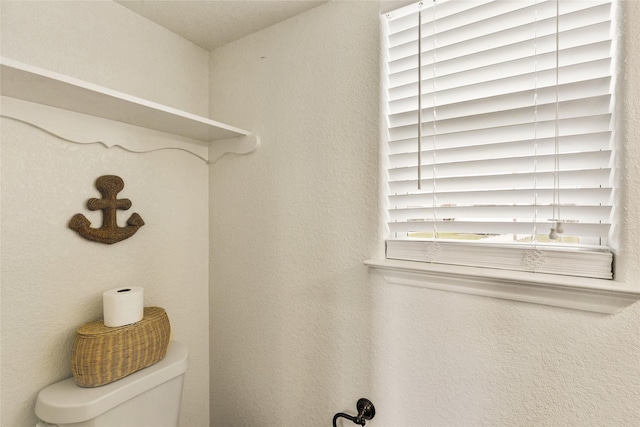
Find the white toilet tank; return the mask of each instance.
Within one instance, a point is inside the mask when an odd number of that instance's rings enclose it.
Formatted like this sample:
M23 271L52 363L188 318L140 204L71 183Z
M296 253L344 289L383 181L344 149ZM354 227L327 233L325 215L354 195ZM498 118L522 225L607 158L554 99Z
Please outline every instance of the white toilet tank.
M37 425L44 426L56 425L60 427L177 427L178 423L184 375L189 365L187 347L179 342L171 340L165 357L159 362L119 380L103 386L92 388L80 388L71 377L41 390L36 401L35 412L39 419L45 422Z

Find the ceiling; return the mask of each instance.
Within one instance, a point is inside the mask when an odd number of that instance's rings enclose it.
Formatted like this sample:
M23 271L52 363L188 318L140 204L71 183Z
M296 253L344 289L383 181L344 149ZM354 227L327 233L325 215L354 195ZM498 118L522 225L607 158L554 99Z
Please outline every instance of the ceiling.
M150 0L115 0L116 2L138 14L162 26L203 48L209 51L278 23L327 2L310 0Z

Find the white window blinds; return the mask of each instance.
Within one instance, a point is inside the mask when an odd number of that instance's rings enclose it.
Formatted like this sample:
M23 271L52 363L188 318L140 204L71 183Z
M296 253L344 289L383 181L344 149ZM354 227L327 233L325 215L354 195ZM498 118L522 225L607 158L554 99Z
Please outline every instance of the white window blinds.
M387 24L387 68L389 229L393 238L415 238L445 242L451 240L487 244L534 245L606 246L612 220L614 145L613 118L614 68L613 9L611 1L527 0L429 0L391 12L383 17ZM547 237L559 221L565 230L554 239ZM605 276L611 277L610 253L607 269Z

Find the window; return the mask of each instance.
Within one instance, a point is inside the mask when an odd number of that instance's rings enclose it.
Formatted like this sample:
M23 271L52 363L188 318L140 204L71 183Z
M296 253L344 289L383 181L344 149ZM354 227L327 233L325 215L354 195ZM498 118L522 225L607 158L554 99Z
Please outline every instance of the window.
M386 258L391 259L547 273L605 279L612 279L612 257L608 244L614 213L614 141L615 45L612 1L532 0L429 0L393 11L382 17L386 24L388 141L388 222L390 237L386 243Z

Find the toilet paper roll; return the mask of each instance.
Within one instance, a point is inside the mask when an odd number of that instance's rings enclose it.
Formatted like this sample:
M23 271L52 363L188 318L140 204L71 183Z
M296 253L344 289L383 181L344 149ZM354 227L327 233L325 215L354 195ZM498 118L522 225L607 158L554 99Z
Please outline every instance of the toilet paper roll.
M123 287L110 290L103 293L103 306L104 324L108 327L117 327L135 323L143 319L144 313L144 289L140 287Z

